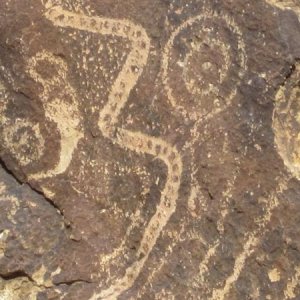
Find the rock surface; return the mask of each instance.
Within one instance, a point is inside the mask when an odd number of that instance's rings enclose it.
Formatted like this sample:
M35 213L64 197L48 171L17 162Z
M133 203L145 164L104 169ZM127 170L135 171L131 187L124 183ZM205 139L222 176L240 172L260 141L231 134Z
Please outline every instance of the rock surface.
M208 299L212 300L271 299L299 299L300 293L300 84L300 1L252 0L137 0L5 0L0 2L0 300L47 299Z

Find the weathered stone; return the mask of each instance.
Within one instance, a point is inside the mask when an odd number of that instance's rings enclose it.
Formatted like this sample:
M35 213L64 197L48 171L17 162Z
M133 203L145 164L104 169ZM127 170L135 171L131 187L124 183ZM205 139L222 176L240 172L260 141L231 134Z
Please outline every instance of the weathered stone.
M0 299L212 299L298 299L300 295L300 137L300 105L300 5L298 1L254 0L228 0L224 1L184 0L87 0L7 0L0 3L0 159Z

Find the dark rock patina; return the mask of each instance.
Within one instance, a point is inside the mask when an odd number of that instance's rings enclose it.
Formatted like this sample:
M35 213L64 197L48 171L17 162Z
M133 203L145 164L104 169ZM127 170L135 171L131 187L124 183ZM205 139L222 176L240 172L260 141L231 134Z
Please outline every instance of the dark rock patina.
M270 299L300 299L300 130L300 5L298 1L254 0L172 0L5 0L0 2L0 220L0 298L7 300L40 299L209 299L213 300Z

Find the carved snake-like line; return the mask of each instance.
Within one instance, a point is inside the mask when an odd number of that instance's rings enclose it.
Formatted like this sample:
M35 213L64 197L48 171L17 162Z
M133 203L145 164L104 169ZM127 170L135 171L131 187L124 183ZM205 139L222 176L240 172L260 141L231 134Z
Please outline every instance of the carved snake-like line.
M149 136L145 134L124 129L117 126L118 118L128 99L131 91L136 84L147 62L150 50L150 41L144 28L127 20L116 20L108 18L96 17L89 17L64 10L60 7L53 7L46 12L46 17L55 25L61 27L67 27L92 33L115 36L130 40L132 48L125 62L110 91L107 104L104 106L99 115L98 126L104 136L124 148L135 152L139 154L147 154L155 157L164 162L168 169L166 184L161 194L161 198L156 210L144 232L140 245L137 252L137 260L129 267L128 267L124 276L116 281L112 286L93 295L91 300L102 299L115 299L123 292L130 288L136 280L149 256L162 230L176 209L176 202L180 185L180 179L182 171L182 159L177 149L162 139Z

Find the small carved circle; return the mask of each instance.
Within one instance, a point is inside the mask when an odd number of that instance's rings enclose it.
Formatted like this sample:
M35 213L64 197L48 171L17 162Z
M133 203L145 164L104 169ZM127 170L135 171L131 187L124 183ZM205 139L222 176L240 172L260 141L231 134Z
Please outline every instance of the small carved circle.
M15 123L8 126L3 130L4 143L7 148L9 148L11 153L19 163L20 165L25 166L32 162L40 159L43 154L44 150L44 144L45 142L43 137L41 134L39 124L35 123L35 124L27 120L17 119Z
M214 93L218 95L219 89L219 85L223 83L229 68L230 60L230 54L217 39L212 39L210 41L199 43L193 46L189 53L185 57L183 65L183 79L187 90L192 94L196 96L209 95Z

